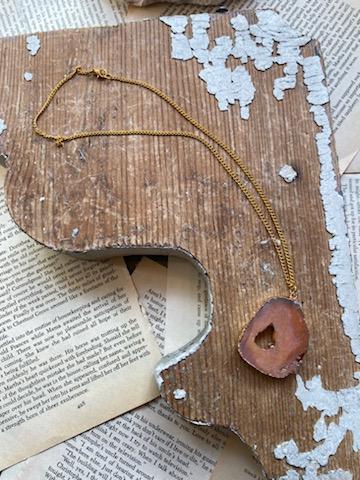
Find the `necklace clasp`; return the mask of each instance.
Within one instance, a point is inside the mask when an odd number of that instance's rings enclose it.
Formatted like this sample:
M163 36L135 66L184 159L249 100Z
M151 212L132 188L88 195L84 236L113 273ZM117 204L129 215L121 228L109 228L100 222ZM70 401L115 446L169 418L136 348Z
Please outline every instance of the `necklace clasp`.
M109 79L111 79L111 75L103 68L95 68L85 69L81 66L77 66L75 70L77 74L82 75L89 75L93 74L94 75L98 78Z
M110 79L111 77L110 75L105 69L101 68L93 68L92 73L94 73L98 79L99 78Z

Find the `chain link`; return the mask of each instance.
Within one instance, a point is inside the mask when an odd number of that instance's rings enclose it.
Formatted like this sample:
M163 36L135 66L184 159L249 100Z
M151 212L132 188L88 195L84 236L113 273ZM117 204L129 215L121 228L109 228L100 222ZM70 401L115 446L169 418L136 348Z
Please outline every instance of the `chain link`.
M297 289L292 257L283 231L277 216L263 190L247 166L233 150L205 127L192 117L180 106L164 92L144 81L109 74L104 68L93 68L85 69L78 65L74 70L57 83L50 93L42 107L33 120L33 128L36 133L46 139L54 141L57 146L61 146L66 142L76 139L98 136L128 136L132 135L155 136L174 136L193 139L203 144L212 154L240 189L258 216L266 230L275 248L289 293L289 299L296 299ZM47 109L55 96L64 84L71 80L75 75L93 75L100 79L115 81L144 88L155 94L167 103L194 127L202 133L207 139L190 131L174 130L93 130L76 132L70 135L52 135L39 128L38 121ZM261 202L260 204L236 172L225 160L218 151L208 140L212 141L226 153L237 165L253 187Z

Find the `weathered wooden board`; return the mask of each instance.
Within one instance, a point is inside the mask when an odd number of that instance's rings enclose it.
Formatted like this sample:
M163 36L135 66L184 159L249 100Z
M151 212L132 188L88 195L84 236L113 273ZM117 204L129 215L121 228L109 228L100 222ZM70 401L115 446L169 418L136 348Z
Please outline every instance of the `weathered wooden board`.
M0 43L0 95L1 115L9 128L0 137L0 151L9 155L9 168L6 183L8 205L15 221L32 237L48 247L69 252L105 251L108 256L133 252L134 248L159 253L191 253L202 265L209 275L214 303L213 330L198 351L165 372L162 394L179 413L192 420L232 428L252 447L271 478L283 474L289 467L274 457L273 450L282 441L294 438L302 451L314 448L313 426L319 415L314 409L305 412L295 396L295 377L275 381L260 374L243 362L237 352L238 336L245 325L267 298L287 294L275 253L270 243L260 243L268 237L248 203L222 169L202 146L188 139L135 137L82 139L68 143L61 148L33 134L31 124L34 115L54 84L76 65L104 67L112 73L145 80L164 90L193 116L235 148L261 182L279 216L294 255L300 299L310 331L310 348L300 372L305 380L320 372L324 386L332 390L351 386L355 363L340 320L341 310L329 270L330 254L319 187L319 165L314 137L317 130L306 101L306 89L301 81L280 103L272 95L274 77L283 75L281 65L263 73L249 66L254 83L259 86L249 121L240 120L238 105L227 112L221 112L214 97L209 95L198 75L200 67L195 59L182 63L171 58L169 29L157 19L119 27L40 34L41 48L36 56L31 57L25 48L25 38L2 39ZM40 125L49 131L67 134L76 130L105 128L188 129L188 125L172 109L150 93L138 88L90 78L76 78L60 92ZM348 434L328 467L348 469L360 479L360 464L352 453L351 438ZM213 16L212 35L229 34L229 16ZM277 173L284 164L292 164L300 175L294 183L286 184ZM173 398L173 390L181 387L189 393L181 403ZM317 53L317 44L309 43L304 49L305 56ZM27 83L23 78L24 71L33 72L33 80ZM78 236L72 236L73 228L79 229ZM261 267L270 264L270 271Z

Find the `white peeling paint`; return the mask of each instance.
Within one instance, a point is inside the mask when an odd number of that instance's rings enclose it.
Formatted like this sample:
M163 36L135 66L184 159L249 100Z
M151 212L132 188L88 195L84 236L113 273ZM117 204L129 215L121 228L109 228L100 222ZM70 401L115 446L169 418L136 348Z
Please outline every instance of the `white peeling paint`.
M39 37L36 35L31 35L26 38L26 46L28 50L32 56L35 56L40 48L41 45Z
M25 72L24 75L24 79L27 81L31 81L33 78L33 74L30 72Z
M300 476L296 471L292 470L288 472L286 476L279 477L279 480L312 480L314 477L318 480L352 480L352 475L348 472L341 469L332 470L324 474L320 474L315 477L311 476Z
M171 27L172 51L172 57L176 59L187 60L195 57L203 67L198 76L205 81L209 93L215 95L220 110L225 111L238 101L240 105L240 114L242 119L248 119L250 114L249 106L255 97L255 88L249 73L244 66L236 66L233 70L225 65L231 55L236 58L243 64L247 64L249 59L253 60L255 68L261 71L268 69L275 63L284 65L284 76L279 78L275 79L273 92L276 99L283 99L285 90L296 87L296 77L298 66L297 60L301 60L300 47L309 42L310 38L299 34L294 30L275 12L271 10L257 11L258 23L250 26L245 16L240 14L232 18L230 22L234 32L234 38L227 36L215 38L215 46L210 48L208 32L210 25L210 17L208 13L190 15L193 36L189 41L185 34L188 20L186 16L160 17L162 21ZM278 42L276 56L274 52L274 42Z
M233 55L234 47L233 40L228 36L219 37L215 39L215 46L210 50L205 50L204 45L208 49L209 45L209 41L207 33L203 32L207 38L201 45L202 49L196 49L197 45L191 44L194 49L194 55L200 63L204 63L204 68L199 73L199 77L205 81L209 93L213 94L218 101L219 109L223 111L228 110L229 105L233 105L237 100L240 105L240 116L244 119L248 119L250 114L249 107L255 96L255 89L250 75L244 66L238 66L233 70L225 65L230 55ZM192 15L192 21L194 26L194 20Z
M183 389L176 389L175 391L174 389L173 395L175 400L184 400L187 396L187 392Z
M231 19L230 22L235 32L234 46L231 53L235 58L239 58L242 64L247 63L249 58L255 59L255 51L257 50L257 46L255 40L251 38L249 24L245 16L239 14ZM269 68L273 63L271 58L271 60L269 64ZM268 56L271 57L271 52Z
M185 30L188 23L188 17L183 15L167 16L160 17L161 22L162 21L171 28L172 50L172 58L183 60L188 60L193 58L193 53L191 48L189 42L188 38L184 34Z
M209 55L208 49L209 45L209 40L207 30L210 26L210 16L206 12L201 14L195 14L190 16L192 23L192 33L193 35L189 43L195 57L201 63L207 63Z
M175 15L173 16L164 16L160 17L160 20L164 22L167 25L171 27L171 31L176 34L177 33L184 33L187 25L188 23L188 17L184 15Z
M343 307L342 320L345 334L350 338L351 348L357 362L360 362L360 324L353 277L351 267L351 260L345 220L343 198L337 191L337 182L333 166L331 146L331 129L329 119L324 105L330 99L323 83L325 78L319 56L313 56L302 59L304 81L308 90L307 100L316 123L321 129L315 136L320 165L320 190L325 213L326 228L332 236L329 241L329 247L332 252L332 257L329 269L336 287L339 304ZM337 391L328 391L323 388L319 375L304 383L298 375L296 395L306 411L310 406L322 413L314 426L313 438L319 445L306 452L301 452L293 439L277 446L274 452L277 459L285 459L290 466L304 469L301 478L295 470L290 470L281 480L301 479L305 480L321 479L352 480L352 474L341 469L321 474L317 471L328 464L330 456L335 455L347 432L351 432L354 452L360 452L360 385ZM324 418L339 415L338 421L327 423ZM360 372L356 372L355 378L360 381Z
M216 38L214 47L210 49L209 37L207 31L210 26L210 16L206 13L190 15L192 34L192 38L188 39L184 34L187 23L187 16L162 17L160 18L163 22L171 27L172 51L172 58L187 60L195 57L199 63L203 65L203 69L199 73L199 77L206 83L209 93L213 94L217 100L220 110L226 111L228 107L238 101L240 105L240 114L243 119L249 119L249 106L254 98L255 90L251 77L247 70L242 66L238 66L233 70L225 65L234 48L233 40L228 36L224 36Z
M323 82L325 79L325 75L322 68L320 56L313 56L302 59L301 64L303 65L304 79L304 84L306 85L309 92L307 99L308 103L312 105L323 105L329 102L329 94L327 89ZM331 130L329 133L328 131L325 133L331 135ZM318 124L320 126L324 127L324 125ZM328 124L328 120L326 123Z
M295 169L291 166L286 164L280 169L278 173L285 181L285 182L290 183L294 181L297 177L298 174L297 173Z
M277 54L274 58L274 62L280 65L284 65L284 76L274 80L274 84L273 95L279 100L284 99L284 90L295 88L296 84L296 77L298 69L298 60L302 58L300 47L304 46L310 41L309 37L300 34L290 26L277 14L271 10L257 11L257 16L259 20L257 24L250 27L250 32L258 38L264 46L272 41L278 42L277 47Z
M327 113L323 105L329 101L320 58L316 56L303 58L301 48L311 40L292 29L274 10L257 11L258 22L251 26L243 15L238 15L230 19L236 38L222 37L215 39L215 46L210 50L207 35L208 26L196 26L197 16L192 16L192 21L202 40L189 42L193 55L203 67L198 76L206 82L208 92L216 96L220 110L227 110L229 106L239 100L242 119L248 118L250 105L255 95L255 88L246 67L249 60L253 60L255 68L261 71L271 68L273 64L283 65L284 76L274 79L273 94L277 100L284 100L286 90L296 88L298 68L303 68L304 82L308 90L307 100L315 121L320 129L315 138L321 167L320 176L320 191L323 203L327 230L333 236L329 241L332 258L329 271L333 277L339 303L343 309L342 320L345 334L350 338L351 348L357 362L360 362L360 324L353 279L342 197L338 192L331 151L331 130ZM307 452L300 452L295 440L290 440L277 446L274 453L277 458L285 459L293 468L279 480L352 480L352 474L341 469L324 471L331 455L335 455L347 432L353 432L353 451L360 451L360 392L359 385L338 391L327 391L322 387L320 377L315 377L304 384L299 375L296 395L306 411L309 407L316 408L321 414L314 426L315 448ZM186 346L173 357L170 365L176 363L197 350L212 328L209 322L206 329L190 346L188 351ZM225 66L230 54L242 63L232 70ZM326 423L326 417L339 414L339 421ZM295 173L288 171L283 175L288 178ZM360 381L360 372L354 375ZM157 371L159 377L164 366ZM204 16L200 22L207 21ZM274 52L275 41L278 46Z
M76 227L72 229L72 233L71 234L72 238L76 238L78 235L80 231L79 228Z
M295 470L290 471L280 479L289 480L296 478L307 480L318 479L352 479L352 474L341 469L321 475L317 473L319 469L328 464L330 456L334 455L348 432L352 433L353 449L356 452L360 451L360 385L337 391L330 391L323 388L320 376L316 376L304 383L300 376L297 376L297 386L296 395L306 411L309 407L315 408L322 413L315 425L313 435L315 442L322 442L312 450L305 452L300 452L298 447L294 440L287 441L279 445L275 450L275 456L279 459L284 459L291 465L305 470L301 478ZM332 417L337 415L338 419L334 421L326 421L326 417ZM360 381L360 371L353 376Z
M262 262L260 266L261 270L266 274L267 274L272 277L276 276L272 268L271 264L264 262Z
M0 136L7 128L7 126L4 120L0 118Z
M344 212L344 201L342 196L338 191L337 181L332 162L331 139L332 134L328 116L323 104L329 101L323 90L324 75L319 57L308 57L303 60L304 80L306 82L309 93L307 98L311 106L310 111L313 115L316 123L320 128L320 132L316 134L316 142L320 164L320 191L323 202L327 230L332 236L329 241L329 247L332 252L332 258L329 269L337 289L338 302L344 310L342 317L345 334L350 338L351 348L357 362L360 362L360 322L351 263L351 258Z

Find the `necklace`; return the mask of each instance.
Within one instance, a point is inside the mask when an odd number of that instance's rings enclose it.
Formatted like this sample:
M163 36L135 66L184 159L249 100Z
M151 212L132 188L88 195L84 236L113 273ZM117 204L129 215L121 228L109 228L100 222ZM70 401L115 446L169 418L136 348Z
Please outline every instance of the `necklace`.
M302 356L306 353L308 341L308 331L299 305L296 301L297 293L297 288L293 263L289 248L278 218L262 188L247 166L232 149L214 134L192 117L180 106L166 94L154 86L144 81L109 74L106 70L97 68L88 69L78 66L56 84L33 120L33 129L39 136L52 141L60 147L66 142L82 138L98 136L127 136L131 135L148 136L172 136L189 138L200 142L207 148L239 188L257 215L269 235L277 255L288 291L288 298L274 298L265 303L248 325L241 336L238 349L243 359L260 371L266 374L277 377L283 377L296 371L301 361ZM177 130L88 130L76 132L70 135L55 135L46 132L38 126L38 122L49 106L58 91L76 75L89 76L93 75L102 80L115 81L143 88L153 93L168 104L196 129L204 135L202 136L189 131ZM265 331L268 327L273 327L273 343L267 348L260 347L256 342L258 335ZM226 153L229 158L237 165L254 189L255 195L249 189L232 166L226 161L213 144Z

